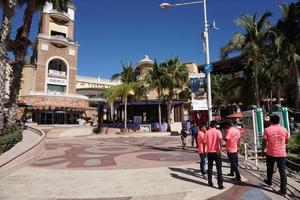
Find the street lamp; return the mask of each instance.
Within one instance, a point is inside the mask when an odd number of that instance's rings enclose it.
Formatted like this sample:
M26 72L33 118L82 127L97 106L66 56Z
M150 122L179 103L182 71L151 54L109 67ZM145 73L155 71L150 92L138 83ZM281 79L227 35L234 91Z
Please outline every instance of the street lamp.
M169 4L171 3L162 3L160 6L161 9L165 9L177 6L183 6L197 4L203 4L204 22L204 29L203 36L205 40L205 65L204 70L207 74L207 81L208 99L208 118L209 122L212 121L212 106L211 87L211 76L210 72L212 71L212 67L210 64L209 47L208 28L211 28L218 29L215 25L215 23L212 24L214 25L209 25L207 19L206 4L206 0L202 0L202 1L189 2L185 3Z

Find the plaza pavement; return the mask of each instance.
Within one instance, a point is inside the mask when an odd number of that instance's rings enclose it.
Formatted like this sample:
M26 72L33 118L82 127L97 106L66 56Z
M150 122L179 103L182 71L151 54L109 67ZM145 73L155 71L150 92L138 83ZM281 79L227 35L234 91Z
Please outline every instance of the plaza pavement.
M230 177L223 176L225 189L221 190L207 186L207 181L199 173L198 155L195 149L181 150L179 137L170 136L166 133L147 134L137 133L122 135L91 135L91 128L81 127L70 127L66 128L52 127L40 127L47 133L46 144L46 151L42 157L31 165L21 169L0 180L0 199L60 199L127 200L188 200L211 199L228 199L232 200L239 199L243 200L250 199L262 200L277 199L286 199L276 194L273 189L265 186L260 179L263 175L256 177L241 168L243 183L239 185L234 184ZM229 170L228 163L223 162L223 174L227 174ZM295 195L288 198L298 199ZM216 178L212 178L216 187Z

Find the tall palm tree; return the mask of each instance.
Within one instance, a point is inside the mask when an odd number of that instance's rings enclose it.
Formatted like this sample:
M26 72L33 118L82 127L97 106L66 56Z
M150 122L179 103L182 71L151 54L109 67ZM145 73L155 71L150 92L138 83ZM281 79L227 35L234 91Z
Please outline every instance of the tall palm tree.
M8 39L10 35L11 31L13 16L14 18L17 2L17 0L1 0L0 3L3 7L3 16L2 23L0 31L0 134L4 133L3 132L4 126L4 117L5 113L4 108L5 99L6 87L6 76L7 54L7 47Z
M167 98L168 100L167 108L168 114L168 129L170 129L171 120L172 104L172 99L175 98L176 91L182 89L187 84L188 80L188 68L184 65L180 64L180 60L177 56L176 58L170 59L166 62L162 64L163 71L163 75L162 80L164 80L164 85L165 85L168 92Z
M284 68L287 73L281 78L282 82L286 82L286 79L290 79L287 77L296 77L293 81L296 86L294 90L294 89L287 91L291 93L294 98L294 105L296 108L300 108L300 47L300 23L299 25L300 17L300 1L297 3L285 4L281 4L279 7L281 11L282 15L281 19L277 23L274 29L275 34L274 41L273 39L276 48L273 49L277 50L273 53L278 57L279 70ZM283 73L278 72L278 75L281 75ZM280 92L278 95L280 99Z
M132 64L126 65L125 66L122 62L123 67L123 71L121 73L117 73L113 75L112 75L111 79L114 80L121 80L122 83L119 85L111 87L107 93L110 94L110 99L115 99L116 97L121 96L124 103L124 128L126 132L127 130L127 108L128 96L133 92L139 87L139 83L135 81L134 70Z
M252 79L251 83L254 85L256 103L259 107L260 103L260 97L259 92L260 94L258 79L258 75L260 71L263 66L264 56L264 51L265 45L268 39L268 36L270 25L267 19L271 16L271 12L265 12L261 17L257 18L257 12L252 16L244 15L240 18L236 20L236 24L244 29L245 32L242 34L240 33L236 33L232 40L224 47L221 50L221 54L223 58L225 58L234 51L241 51L242 57L246 58L245 70Z
M161 114L161 105L160 101L162 100L163 92L164 88L166 88L165 81L163 78L164 77L163 68L162 64L158 64L156 60L155 61L153 65L146 68L145 71L146 74L145 81L148 89L152 89L156 90L158 96L159 102L158 108L159 122L160 128L162 123Z
M17 33L14 41L11 42L11 48L13 52L14 56L14 61L12 65L12 72L10 78L10 83L9 106L8 124L14 123L16 118L16 107L19 93L21 88L21 84L23 68L25 64L25 60L27 53L28 48L32 43L29 39L30 30L31 30L33 14L37 11L41 10L45 5L48 2L52 3L54 8L59 11L63 11L66 8L67 4L71 2L70 0L24 0L20 3L26 3L26 8L24 12L23 19L23 24L17 29Z

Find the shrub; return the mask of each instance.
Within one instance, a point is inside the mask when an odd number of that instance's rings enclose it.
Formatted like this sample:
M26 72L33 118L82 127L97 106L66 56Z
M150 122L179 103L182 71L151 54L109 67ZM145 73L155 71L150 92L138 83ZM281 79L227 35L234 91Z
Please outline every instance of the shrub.
M23 132L21 128L17 125L12 125L14 126L9 127L4 130L4 134L0 136L0 154L1 154L7 151L12 148L15 144L22 140L23 137L22 132Z
M288 148L290 153L298 154L299 156L300 152L300 132L295 133L294 136L293 134L289 140L288 144Z

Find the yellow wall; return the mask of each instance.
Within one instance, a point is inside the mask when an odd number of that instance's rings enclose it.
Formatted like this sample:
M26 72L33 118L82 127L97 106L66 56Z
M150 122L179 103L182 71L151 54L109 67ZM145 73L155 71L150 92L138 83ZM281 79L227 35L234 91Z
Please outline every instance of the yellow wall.
M23 69L23 73L22 84L21 88L20 95L29 95L30 91L31 90L35 91L35 85L36 71L33 65L25 65Z
M68 37L69 29L68 31L68 26L64 25L57 24L52 22L50 22L49 27L49 35L51 35L51 31L55 31L60 32L66 34L66 37Z

